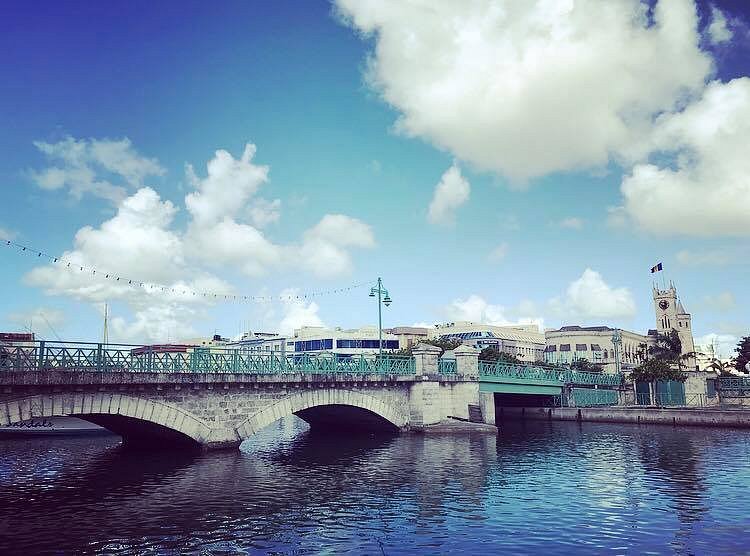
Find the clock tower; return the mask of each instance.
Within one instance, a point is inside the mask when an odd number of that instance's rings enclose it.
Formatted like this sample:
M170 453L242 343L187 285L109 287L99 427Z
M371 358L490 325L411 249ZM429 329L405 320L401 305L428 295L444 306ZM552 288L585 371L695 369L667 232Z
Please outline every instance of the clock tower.
M659 334L666 334L672 330L676 330L681 341L682 347L682 354L690 353L694 352L694 346L691 323L691 315L687 313L678 297L674 284L670 281L668 289L661 290L654 286L653 291L653 295L656 318L656 329ZM695 365L695 359L691 358L686 362L688 369L693 369Z

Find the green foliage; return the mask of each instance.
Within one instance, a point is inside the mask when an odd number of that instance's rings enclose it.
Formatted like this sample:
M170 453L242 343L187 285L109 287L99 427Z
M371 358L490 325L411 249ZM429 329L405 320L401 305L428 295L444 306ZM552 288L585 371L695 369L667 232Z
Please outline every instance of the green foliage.
M445 351L453 350L462 344L461 340L456 338L438 338L434 339L425 339L420 341L420 343L431 345L441 348L440 356L442 356ZM410 346L410 347L397 350L392 352L393 355L408 356L412 356L414 346Z
M750 363L750 336L745 336L739 341L735 350L737 354L735 361L735 368L741 372L746 373L747 371L746 366L749 361Z
M677 331L673 329L666 334L657 334L655 345L649 347L649 354L655 359L667 362L679 362L682 351L682 345Z
M514 364L523 364L523 362L513 355L501 351L495 346L489 346L482 349L479 355L479 360L489 362L498 362Z
M585 358L580 358L573 361L570 365L571 369L583 372L587 372L598 373L603 372L603 365L594 363Z
M684 382L687 376L677 367L674 364L662 359L653 358L646 361L634 369L631 373L631 379L635 382L645 382L649 383L657 381L677 381Z

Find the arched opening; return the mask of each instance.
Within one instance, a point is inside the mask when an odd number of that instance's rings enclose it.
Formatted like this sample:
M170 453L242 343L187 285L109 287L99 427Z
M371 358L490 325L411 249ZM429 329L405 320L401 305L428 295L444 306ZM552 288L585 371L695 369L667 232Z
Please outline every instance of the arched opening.
M355 406L339 404L331 404L312 407L293 413L308 423L313 431L324 430L358 431L396 433L400 430L394 423L369 410Z
M75 416L100 426L122 437L123 446L130 448L172 448L176 447L187 448L198 448L199 444L192 438L174 429L152 422L141 419L119 415L97 414L80 414Z

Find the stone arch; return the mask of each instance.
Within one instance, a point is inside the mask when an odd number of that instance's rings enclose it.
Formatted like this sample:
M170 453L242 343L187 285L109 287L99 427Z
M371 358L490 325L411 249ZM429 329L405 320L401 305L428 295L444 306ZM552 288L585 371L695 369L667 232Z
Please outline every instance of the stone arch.
M403 430L408 422L408 418L401 412L374 396L358 391L334 388L324 389L306 390L286 397L266 407L239 424L236 429L239 439L245 440L263 428L281 418L316 407L338 405L354 407L371 412L392 425L399 430Z
M210 439L211 429L207 424L191 414L170 404L126 394L97 392L61 392L63 393L40 394L0 401L0 426L36 418L42 418L58 416L71 416L80 417L101 424L110 416L151 424L177 433L198 444L205 444ZM117 422L110 417L108 422Z

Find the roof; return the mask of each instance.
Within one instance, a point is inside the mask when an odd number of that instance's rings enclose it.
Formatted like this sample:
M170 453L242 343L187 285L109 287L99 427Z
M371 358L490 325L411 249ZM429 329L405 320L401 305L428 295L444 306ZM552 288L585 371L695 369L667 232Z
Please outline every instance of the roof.
M581 331L600 332L611 331L615 330L613 328L606 326L596 326L584 327L576 325L572 325L568 326L564 326L559 329L553 330L549 330L546 332L560 332Z

